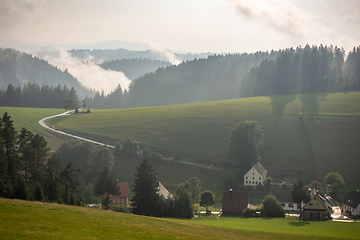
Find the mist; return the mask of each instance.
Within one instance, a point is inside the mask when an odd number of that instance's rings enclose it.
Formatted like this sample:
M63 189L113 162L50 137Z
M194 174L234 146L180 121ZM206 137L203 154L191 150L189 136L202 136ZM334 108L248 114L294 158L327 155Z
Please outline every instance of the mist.
M43 52L35 54L40 58L44 59L50 64L55 66L63 71L67 70L71 75L78 79L78 80L84 87L101 92L104 91L105 94L107 94L114 90L119 83L123 90L128 90L129 85L131 81L127 78L123 72L121 72L110 70L106 70L97 65L92 59L91 55L85 60L81 60L77 58L72 57L70 53L65 50L59 50Z
M151 52L155 54L158 54L160 57L174 65L179 65L182 61L172 52L162 45L160 44L156 44L152 43L151 45L150 43L151 48Z

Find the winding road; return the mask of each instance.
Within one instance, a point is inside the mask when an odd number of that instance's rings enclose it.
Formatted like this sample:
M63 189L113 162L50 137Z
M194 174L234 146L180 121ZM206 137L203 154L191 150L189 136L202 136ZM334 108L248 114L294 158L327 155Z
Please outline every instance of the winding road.
M74 138L85 141L93 143L98 145L105 146L111 148L115 148L114 146L103 143L88 139L78 136L61 131L52 128L45 123L46 120L57 117L69 115L68 114L71 112L69 111L63 113L47 117L44 118L38 121L39 124L45 128L57 133ZM223 171L224 171L224 169L216 167L198 164L196 163L181 161L175 161L184 164L190 165L203 168L216 170ZM169 160L169 158L163 158L163 160Z

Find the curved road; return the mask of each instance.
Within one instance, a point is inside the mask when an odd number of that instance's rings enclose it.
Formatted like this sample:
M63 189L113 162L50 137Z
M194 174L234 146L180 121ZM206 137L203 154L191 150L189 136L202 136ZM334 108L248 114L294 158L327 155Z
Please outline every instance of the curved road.
M47 117L44 118L38 121L39 124L45 128L57 133L64 135L81 140L93 143L98 145L107 146L105 147L115 148L114 146L103 143L88 139L84 138L74 135L57 130L48 126L45 122L46 120L57 117L62 116L68 115L71 112L69 111L63 113ZM209 169L208 168L216 170L224 171L224 169L211 166L208 166L194 163L181 161L175 161L177 162L189 165L205 168ZM168 158L163 158L163 160L168 160Z
M84 138L74 135L57 130L48 126L45 122L46 120L57 117L62 116L68 115L71 112L69 111L68 111L61 114L51 116L43 118L44 119L39 120L39 122L38 123L45 128L46 128L54 132L64 135L81 140L93 143L99 145L106 146L112 148L116 148L113 146L109 145L92 140Z

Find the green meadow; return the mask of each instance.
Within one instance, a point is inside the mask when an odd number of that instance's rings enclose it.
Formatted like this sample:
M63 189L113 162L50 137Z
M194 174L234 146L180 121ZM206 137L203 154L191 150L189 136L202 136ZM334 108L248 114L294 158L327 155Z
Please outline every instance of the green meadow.
M18 200L0 199L0 239L308 239L358 239L360 232L360 223L324 222L299 222L294 218L274 219L259 218L254 219L219 217L204 218L188 220L180 220L155 218L82 207L70 206L49 203L31 202Z
M149 147L167 157L177 157L178 160L222 168L226 171L219 171L210 168L206 169L170 161L152 162L156 170L159 180L172 190L181 182L186 181L189 177L198 176L206 189L221 193L221 177L228 169L226 159L228 140L232 131L241 121L258 121L265 134L264 146L261 150L262 163L275 181L282 181L284 177L291 178L301 176L308 182L316 179L320 181L330 171L340 172L347 184L347 190L360 188L360 176L357 170L360 166L360 93L312 94L305 95L258 97L198 103L151 107L124 109L99 110L93 109L91 114L80 114L56 118L47 121L48 124L58 129L112 145L118 142L123 143L129 138L139 141L142 147ZM41 128L36 122L43 117L59 113L63 109L0 108L3 112L7 111L11 115L18 130L24 126L45 136L52 150L56 150L68 138ZM116 177L123 181L132 181L138 160L125 158L116 164L114 170ZM310 108L310 113L305 111Z

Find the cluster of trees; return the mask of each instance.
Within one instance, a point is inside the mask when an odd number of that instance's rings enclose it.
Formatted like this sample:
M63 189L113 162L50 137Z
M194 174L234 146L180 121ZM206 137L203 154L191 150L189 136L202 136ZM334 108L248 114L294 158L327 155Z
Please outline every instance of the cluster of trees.
M136 214L143 215L163 217L190 218L193 216L194 206L195 202L199 202L200 193L202 188L200 180L196 177L190 178L186 182L179 185L174 198L164 198L157 193L158 189L158 180L154 168L145 158L139 165L135 174L135 177L133 191L133 196L131 200L132 208L132 212ZM208 207L214 204L214 198L212 192L206 191L201 194L200 205Z
M79 185L75 178L77 173L70 161L64 169L60 158L55 154L50 154L45 139L38 134L34 134L25 128L22 128L20 134L17 134L10 116L5 112L3 116L0 120L0 196L8 198L28 199L32 200L58 202L69 204L78 204L80 199L79 194Z
M10 83L6 89L7 90L0 90L0 106L23 107L48 108L60 108L75 109L78 105L78 96L76 91L73 87L70 89L65 85L61 86L59 85L55 87L44 85L40 87L38 83L28 83L21 88L20 86L15 87Z
M329 172L324 178L322 183L318 182L320 181L315 180L310 183L309 188L314 189L315 189L321 193L325 193L329 195L333 198L337 200L341 200L343 196L342 195L342 188L345 186L345 182L343 178L339 173L335 172Z
M267 59L263 60L260 65L251 69L244 81L241 88L241 96L245 97L256 96L263 96L280 94L313 93L329 92L356 91L360 91L360 71L358 66L360 65L360 47L355 48L349 52L345 62L345 53L343 49L336 47L319 45L319 47L315 45L311 47L307 45L303 48L299 47L295 49L291 48L284 51L275 60Z
M84 96L92 93L86 89L68 72L67 68L63 71L51 65L46 61L33 56L31 54L23 53L13 49L4 49L0 48L0 87L7 87L10 83L14 86L22 86L28 82L32 83L36 83L41 86L56 86L57 84L66 85L70 88L75 88L80 95Z

